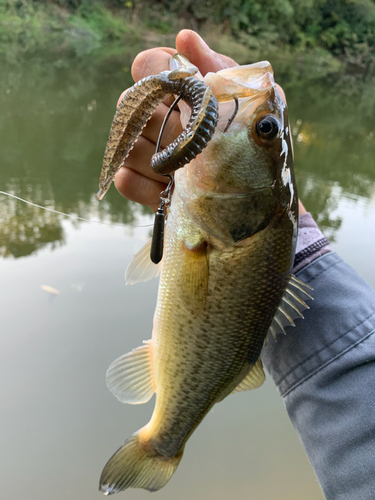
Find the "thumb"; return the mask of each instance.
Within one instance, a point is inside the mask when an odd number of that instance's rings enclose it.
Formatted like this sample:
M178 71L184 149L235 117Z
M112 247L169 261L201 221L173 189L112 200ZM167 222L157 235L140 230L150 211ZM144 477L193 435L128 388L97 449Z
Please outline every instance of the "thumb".
M203 76L209 72L216 72L222 69L237 66L238 64L230 58L221 54L219 54L212 50L197 33L191 30L184 29L177 34L176 41L176 48L178 53L184 55L193 64L198 67Z

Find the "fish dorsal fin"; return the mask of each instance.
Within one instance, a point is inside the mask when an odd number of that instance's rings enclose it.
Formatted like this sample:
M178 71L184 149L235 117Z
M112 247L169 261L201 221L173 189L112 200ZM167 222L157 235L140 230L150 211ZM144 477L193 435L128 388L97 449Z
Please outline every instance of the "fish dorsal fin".
M260 387L264 383L265 379L265 375L261 359L259 357L257 361L246 376L238 385L232 392L232 394L237 392L251 390Z
M292 274L289 279L288 284L282 296L281 300L266 337L265 344L272 338L276 339L277 332L285 334L285 326L295 326L294 319L299 318L304 318L302 311L310 308L304 301L309 299L313 301L313 298L309 292L314 289L297 278Z
M109 366L106 376L106 382L109 389L121 403L138 404L146 403L152 396L155 391L155 387L153 378L151 346L151 341L145 341L143 345L122 356L117 359Z
M155 264L150 260L151 238L135 255L132 261L127 268L125 274L125 280L127 285L135 284L135 283L148 281L158 276L160 272L161 267L161 263Z

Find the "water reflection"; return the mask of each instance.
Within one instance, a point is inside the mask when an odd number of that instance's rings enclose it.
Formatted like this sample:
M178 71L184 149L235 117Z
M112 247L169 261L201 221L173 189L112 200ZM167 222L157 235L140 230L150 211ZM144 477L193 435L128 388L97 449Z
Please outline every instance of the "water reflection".
M131 58L118 56L108 60L88 58L64 58L43 54L16 65L8 65L0 75L0 126L1 160L0 183L1 189L41 205L81 217L135 225L138 217L148 211L122 199L112 190L104 203L98 204L93 196L97 189L98 175L105 143L117 98L121 90L132 84L130 73ZM352 194L369 198L374 195L375 173L375 99L372 80L353 81L349 75L339 81L330 76L328 80L295 81L292 85L286 74L281 72L281 79L287 92L295 146L296 170L300 197L330 238L334 240L342 221L340 215L333 217L332 213L337 207L341 196ZM0 239L1 255L17 257L29 255L47 244L61 245L65 242L60 216L29 207L0 195L0 214L3 231Z
M2 191L6 191L37 204L62 212L85 218L96 218L122 224L135 224L139 214L147 213L147 209L137 207L113 193L109 194L105 203L99 204L92 195L97 191L102 154L119 91L132 84L128 61L95 61L90 64L85 60L53 60L37 58L15 66L9 66L0 75L0 130L1 158L0 185ZM61 217L0 195L0 215L3 232L0 238L1 255L6 256L21 257L32 253L49 243L64 244L64 233L61 226Z
M8 203L5 210L4 204L0 204L0 218L1 222L0 243L0 255L5 258L11 256L15 258L27 256L51 242L52 249L59 245L63 244L65 240L60 221L57 215L34 207L26 206L13 200Z
M301 82L293 88L286 80L285 87L287 92L295 150L295 163L299 194L304 203L329 238L335 242L337 232L342 225L342 217L336 211L341 199L355 195L359 197L373 198L375 191L375 114L369 111L375 109L375 97L371 89L375 82L370 75L367 80L359 79L346 75L338 79L331 76L317 82Z

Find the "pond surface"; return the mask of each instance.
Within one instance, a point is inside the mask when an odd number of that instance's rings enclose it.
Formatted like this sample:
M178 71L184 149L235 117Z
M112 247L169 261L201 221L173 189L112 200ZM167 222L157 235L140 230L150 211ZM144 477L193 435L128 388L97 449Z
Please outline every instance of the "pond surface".
M3 497L18 500L89 500L103 498L97 490L98 478L106 461L128 435L148 422L154 402L138 406L121 405L105 387L105 370L113 360L150 337L158 280L125 288L123 274L133 255L149 237L151 219L147 210L123 199L113 187L101 204L95 198L104 148L119 92L132 84L129 59L98 60L93 58L70 59L53 55L35 56L19 65L3 66L0 76L0 189L36 203L77 217L73 220L0 194L0 267L1 319L0 354L1 390L0 465ZM375 288L374 248L375 244L375 104L371 82L362 82L360 90L350 77L344 83L313 81L285 84L295 144L295 168L300 196L342 257ZM230 397L212 410L188 443L182 463L170 483L152 498L168 500L215 500L244 497L253 500L320 500L324 498L272 381L268 381L260 390ZM148 491L131 490L120 497L150 499ZM77 216L107 223L99 224L80 221ZM45 287L51 287L60 293L52 293Z

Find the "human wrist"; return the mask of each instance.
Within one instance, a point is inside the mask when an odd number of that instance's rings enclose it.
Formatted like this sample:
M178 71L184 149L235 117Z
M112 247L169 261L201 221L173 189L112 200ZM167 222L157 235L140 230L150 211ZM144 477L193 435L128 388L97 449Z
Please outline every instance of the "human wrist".
M320 230L310 213L306 212L299 217L299 227L296 250L293 268L293 273L297 272L316 259L321 256L332 251L328 239L324 237L323 233Z

